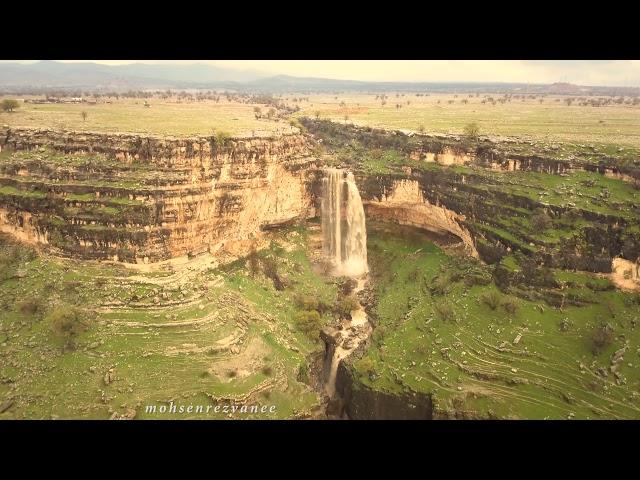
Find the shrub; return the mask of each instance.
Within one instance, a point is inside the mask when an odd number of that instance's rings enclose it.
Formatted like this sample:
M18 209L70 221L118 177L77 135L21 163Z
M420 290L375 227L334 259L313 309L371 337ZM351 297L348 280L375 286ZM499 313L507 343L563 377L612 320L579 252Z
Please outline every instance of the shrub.
M335 308L335 313L341 317L339 318L349 318L352 311L359 307L359 303L357 299L352 295L346 296L341 296L336 303Z
M451 276L444 274L440 274L433 278L431 283L428 288L432 295L442 295L446 294L450 290L452 282Z
M483 293L480 297L480 302L488 306L491 310L495 310L501 303L501 297L499 293L494 291Z
M29 298L25 299L18 304L18 308L20 312L26 315L35 316L41 319L46 309L46 305L44 301L39 297Z
M515 315L517 311L518 307L518 303L511 299L506 299L508 300L503 301L502 305L506 312L511 315Z
M317 297L310 295L301 294L297 294L294 299L296 306L302 310L310 311L319 309L319 301Z
M75 349L75 338L87 329L87 325L84 312L77 308L69 305L64 305L56 308L47 315L46 319L55 335L64 341L64 348Z
M277 262L274 258L270 257L266 257L261 259L261 261L263 272L267 278L271 279L274 285L274 288L279 291L284 290L285 284L282 278L278 272L278 266Z
M214 138L216 146L224 147L232 139L231 135L226 132L222 131L219 131L215 133Z
M546 212L542 210L535 212L531 219L532 225L536 231L543 231L550 227L553 220L548 216Z
M251 276L254 277L259 273L260 269L260 260L256 250L253 248L247 258L248 267Z
M364 372L369 375L371 375L375 373L375 364L374 360L368 357L366 357L361 359L358 363L358 367L360 371Z
M600 353L607 347L612 344L614 338L614 334L613 327L607 323L603 323L595 329L592 334L592 351L595 356Z
M438 316L441 320L447 322L455 320L455 313L453 309L450 304L444 301L434 303L434 308Z
M294 319L296 325L298 329L313 338L317 338L319 335L319 331L322 325L321 315L317 311L313 310L311 311L301 311L297 313Z
M467 137L472 140L476 140L478 138L479 134L479 127L477 123L473 122L468 124L464 127L464 132Z

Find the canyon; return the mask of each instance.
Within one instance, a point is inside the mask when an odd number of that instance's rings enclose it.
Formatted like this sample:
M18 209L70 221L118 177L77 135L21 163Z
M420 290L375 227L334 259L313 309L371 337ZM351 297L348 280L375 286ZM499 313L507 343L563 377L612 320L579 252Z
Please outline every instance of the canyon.
M149 329L175 328L189 337L189 343L172 342L163 353L172 358L194 355L203 366L210 351L231 355L208 367L202 377L249 379L253 374L268 377L244 396L255 401L264 385L292 388L302 399L300 384L314 384L317 396L329 397L327 411L334 418L375 419L490 418L493 413L465 413L464 408L444 404L433 391L463 392L472 402L484 392L481 383L504 374L470 369L465 360L490 347L498 356L521 342L486 346L483 338L463 332L477 345L452 362L475 382L473 391L438 377L432 391L406 382L398 373L408 366L392 364L437 323L440 313L430 313L439 303L438 278L459 268L464 272L451 281L454 288L487 289L491 281L534 312L534 302L545 302L559 311L598 303L573 291L592 289L595 295L607 295L611 289L593 279L607 278L630 293L639 290L640 234L635 169L605 162L567 161L539 155L501 152L502 145L474 144L467 139L438 138L305 121L306 133L266 138L229 138L222 135L182 137L61 131L0 127L0 230L55 257L157 268L177 259L185 262L165 283L178 282L178 291L163 291L164 278L130 277L127 282L144 284L144 301L132 293L125 304L110 296L100 307L102 315L127 314L112 321L118 334L146 326L135 317L145 309L158 316L175 305L185 308L183 322L151 321ZM344 276L359 280L353 292L359 303L340 324L326 326L320 330L321 356L309 339L298 339L292 325L278 325L276 317L296 300L286 288L309 281L308 265L293 254L304 247L300 237L320 219L324 243L322 255L332 263L334 279L314 278L312 288L334 288ZM413 229L433 236L400 247L368 225L372 222ZM251 265L252 254L285 255L286 276L273 272L257 279ZM458 338L446 345L420 350L420 356L450 360ZM214 344L202 346L191 328L209 330L214 326L224 332ZM556 281L535 277L535 290L527 276L556 269L571 280ZM262 364L277 350L272 341L292 355L272 368ZM379 267L394 248L403 253L393 258L407 270ZM398 299L388 293L402 279L412 294ZM233 321L218 319L216 302L222 302ZM392 161L380 166L376 154L393 152ZM210 265L227 262L231 270L209 272ZM183 290L195 279L204 286L201 292ZM521 334L509 321L497 331ZM422 262L428 274L411 270L414 260ZM466 289L449 303L468 302ZM315 363L311 373L296 368L306 362ZM407 324L416 328L394 343ZM260 301L272 308L269 314L259 311ZM189 316L200 301L196 324ZM465 304L461 318L478 306ZM399 323L389 322L389 312L397 313ZM425 368L417 356L410 367ZM396 347L392 360L381 360ZM252 323L241 319L249 311ZM526 363L532 353L520 353ZM251 290L251 302L242 296Z

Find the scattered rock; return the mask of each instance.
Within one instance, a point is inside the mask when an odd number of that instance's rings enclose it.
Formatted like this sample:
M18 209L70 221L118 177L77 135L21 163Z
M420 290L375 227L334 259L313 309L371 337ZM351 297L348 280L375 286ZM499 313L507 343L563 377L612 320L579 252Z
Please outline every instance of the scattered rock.
M107 385L111 384L115 379L115 373L113 369L110 369L105 375L103 379L104 384Z
M15 274L14 273L14 278L20 279L28 277L27 276L27 272L24 270L17 270Z
M5 412L9 410L13 405L14 404L14 400L12 399L7 399L1 404L0 405L0 414Z

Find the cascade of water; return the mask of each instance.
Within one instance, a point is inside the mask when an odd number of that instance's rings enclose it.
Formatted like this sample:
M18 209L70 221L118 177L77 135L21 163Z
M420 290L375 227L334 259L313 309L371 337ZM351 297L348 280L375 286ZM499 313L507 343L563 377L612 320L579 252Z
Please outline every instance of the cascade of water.
M323 180L323 188L321 209L322 217L323 244L325 256L331 262L333 275L342 275L356 277L367 273L366 229L363 205L352 173L337 169L327 169L326 176Z

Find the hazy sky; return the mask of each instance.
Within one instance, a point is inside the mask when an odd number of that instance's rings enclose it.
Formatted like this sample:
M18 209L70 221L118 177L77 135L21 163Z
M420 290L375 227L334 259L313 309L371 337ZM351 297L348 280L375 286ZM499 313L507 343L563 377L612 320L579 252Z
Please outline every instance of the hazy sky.
M285 74L299 76L308 76L343 79L379 81L489 81L543 83L566 82L591 85L640 86L640 60L458 60L451 61L437 60L416 61L410 60L218 60L203 61L165 61L169 63L206 63L239 69L257 70L270 74ZM92 60L95 62L109 64L140 63L164 63L164 61L131 60L119 61Z

